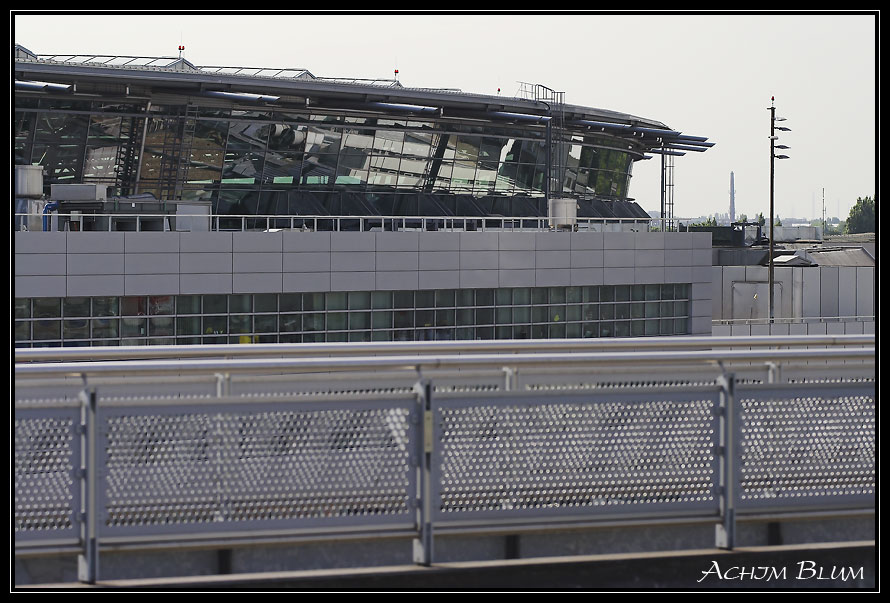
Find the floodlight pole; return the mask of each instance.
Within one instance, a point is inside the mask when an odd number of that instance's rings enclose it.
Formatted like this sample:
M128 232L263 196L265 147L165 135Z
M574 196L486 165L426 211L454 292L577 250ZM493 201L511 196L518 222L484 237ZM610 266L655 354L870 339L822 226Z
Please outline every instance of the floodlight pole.
M774 250L774 173L775 151L775 115L774 98L773 96L770 109L771 115L770 148L770 216L768 272L768 285L769 289L768 293L769 307L769 323L772 324L774 320L774 264L773 260Z

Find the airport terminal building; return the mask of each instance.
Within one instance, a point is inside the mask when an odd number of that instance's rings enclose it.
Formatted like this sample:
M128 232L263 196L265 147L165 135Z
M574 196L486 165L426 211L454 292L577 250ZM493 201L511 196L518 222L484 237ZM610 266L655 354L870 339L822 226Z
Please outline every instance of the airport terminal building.
M711 233L674 232L649 217L629 194L634 162L656 158L669 185L672 157L712 146L702 137L685 135L655 120L564 103L564 93L529 85L521 98L404 87L397 79L376 81L318 77L304 69L195 66L184 58L39 55L16 45L13 122L16 187L14 206L14 322L16 347L222 343L616 337L711 334ZM670 208L670 196L662 186L662 211Z

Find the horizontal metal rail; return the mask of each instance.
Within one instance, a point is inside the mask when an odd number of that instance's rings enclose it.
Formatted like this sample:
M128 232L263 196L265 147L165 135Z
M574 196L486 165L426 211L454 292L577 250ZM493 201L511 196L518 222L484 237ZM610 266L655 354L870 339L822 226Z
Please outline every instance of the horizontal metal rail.
M700 349L811 347L873 346L875 342L874 334L860 335L812 335L712 337L647 337L604 339L562 339L469 341L325 343L287 344L237 344L170 346L127 346L48 348L15 348L15 362L98 360L129 360L155 358L201 358L220 357L233 358L262 356L301 357L425 354L500 353L510 354L525 353L644 351L670 351Z
M712 325L727 325L731 326L738 325L788 324L813 323L861 322L873 322L875 319L875 315L836 316L812 316L790 317L761 318L729 319L718 319L712 320Z
M718 354L715 350L570 353L464 354L368 356L326 358L265 358L217 359L143 360L95 362L65 362L17 364L15 368L15 378L44 378L50 376L77 375L161 375L194 374L221 371L231 374L240 373L310 373L360 370L401 369L420 371L427 369L460 368L583 366L652 366L701 364L717 366L723 363L762 363L790 361L872 361L876 355L874 347L823 349L721 350Z

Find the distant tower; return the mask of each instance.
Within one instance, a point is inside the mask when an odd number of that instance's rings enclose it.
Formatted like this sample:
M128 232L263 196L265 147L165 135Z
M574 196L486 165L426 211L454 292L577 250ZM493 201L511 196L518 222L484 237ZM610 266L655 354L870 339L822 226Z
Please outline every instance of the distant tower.
M729 205L730 223L735 222L735 200L734 177L734 172L731 172L730 179L730 205Z

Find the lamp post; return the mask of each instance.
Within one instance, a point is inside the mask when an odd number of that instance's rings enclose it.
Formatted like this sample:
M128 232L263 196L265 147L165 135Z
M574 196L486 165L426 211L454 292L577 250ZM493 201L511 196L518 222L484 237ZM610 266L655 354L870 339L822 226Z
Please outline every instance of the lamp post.
M788 155L775 155L775 148L786 149L790 147L782 145L776 145L775 142L778 138L775 133L776 130L785 131L790 131L790 128L775 125L776 121L785 121L784 117L776 117L775 113L774 96L771 99L770 113L771 117L770 144L770 223L768 276L769 280L768 286L769 288L768 296L769 302L769 322L772 323L774 319L774 263L773 259L774 253L774 174L775 159L788 159Z

